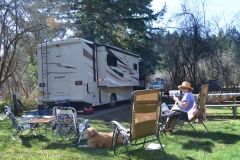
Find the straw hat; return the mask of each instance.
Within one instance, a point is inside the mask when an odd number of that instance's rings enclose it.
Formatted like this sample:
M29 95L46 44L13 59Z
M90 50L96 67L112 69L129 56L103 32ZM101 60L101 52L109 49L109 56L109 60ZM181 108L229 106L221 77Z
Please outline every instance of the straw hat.
M178 87L180 89L184 87L185 88L187 88L191 90L191 91L195 90L190 86L190 83L186 81L184 81L181 86L180 84Z

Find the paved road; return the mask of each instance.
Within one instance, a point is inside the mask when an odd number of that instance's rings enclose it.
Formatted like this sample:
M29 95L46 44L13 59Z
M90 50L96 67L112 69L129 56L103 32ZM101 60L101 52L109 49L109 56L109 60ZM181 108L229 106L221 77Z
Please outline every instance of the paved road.
M78 115L77 117L81 119L86 119L101 115L102 114L110 113L115 111L122 110L122 109L130 107L130 101L125 101L121 102L118 102L115 107L111 108L110 109L107 105L105 106L106 105L102 106L98 106L94 108L94 113L90 115L79 114Z
M101 115L102 114L110 113L113 112L124 109L125 108L130 107L130 101L121 101L123 102L118 102L115 107L111 108L106 105L98 106L94 107L94 113L90 115L85 115L82 113L77 115L77 118L82 119L86 119ZM23 117L39 116L37 110L32 110L31 111L27 111L23 114L22 118Z

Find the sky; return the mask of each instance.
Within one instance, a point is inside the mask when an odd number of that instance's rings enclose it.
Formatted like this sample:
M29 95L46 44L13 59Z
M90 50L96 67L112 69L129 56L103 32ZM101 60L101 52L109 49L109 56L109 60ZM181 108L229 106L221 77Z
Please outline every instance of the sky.
M206 12L208 17L217 16L223 20L221 21L225 21L228 20L232 19L234 14L239 13L240 13L240 0L205 0L206 2ZM166 2L167 8L167 12L165 15L164 19L165 23L164 21L165 24L167 20L172 14L178 12L176 11L180 11L181 3L185 2L184 1L184 0L153 0L152 3L152 8L156 11L160 11ZM192 2L192 0L185 0L187 2ZM202 2L199 0L198 0L198 1ZM224 16L224 20L223 19Z
M208 7L212 12L215 12L220 13L224 11L233 12L231 11L236 11L240 10L240 0L205 0ZM156 10L161 10L161 9L164 5L165 1L166 2L169 12L173 12L174 11L179 10L181 3L185 1L183 0L153 0L152 3L153 9ZM192 0L185 0L186 2L189 1L189 2Z

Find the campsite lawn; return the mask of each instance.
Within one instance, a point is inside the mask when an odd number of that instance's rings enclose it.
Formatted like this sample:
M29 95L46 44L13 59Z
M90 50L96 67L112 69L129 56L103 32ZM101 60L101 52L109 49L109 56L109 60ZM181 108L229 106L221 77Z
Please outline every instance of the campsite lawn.
M239 118L234 119L232 115L231 110L225 107L213 108L208 107L207 110L207 121L204 122L209 131L207 133L203 125L195 123L194 126L199 134L196 134L188 124L184 124L182 130L172 135L167 132L167 136L161 136L161 142L165 145L164 148L166 155L166 159L171 160L180 160L184 159L195 160L214 160L239 159L240 153L240 123ZM115 156L113 152L110 148L86 149L77 147L70 144L54 144L51 134L46 141L44 135L22 137L15 141L10 136L13 130L13 127L8 119L4 119L3 121L0 121L0 158L5 160L12 159L45 159L70 160L74 159L85 160L123 160L128 158L126 154L123 153ZM131 147L130 153L133 160L153 160L164 159L161 150L153 151L146 151L140 146L138 147ZM89 124L101 132L110 132L113 130L112 126L100 119L90 119ZM80 144L85 144L87 140L82 140ZM124 125L128 125L126 121ZM122 150L123 146L119 149Z

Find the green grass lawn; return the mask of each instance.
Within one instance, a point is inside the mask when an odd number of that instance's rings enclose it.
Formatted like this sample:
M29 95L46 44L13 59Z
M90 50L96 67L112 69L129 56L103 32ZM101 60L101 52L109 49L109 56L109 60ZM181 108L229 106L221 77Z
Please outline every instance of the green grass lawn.
M192 160L220 160L239 159L240 153L240 123L239 119L233 119L233 117L230 109L225 107L221 108L207 108L207 120L204 122L210 132L208 133L202 125L197 123L193 124L198 133L197 135L187 123L183 126L182 130L172 135L167 132L167 136L161 136L161 142L165 145L164 148L166 155L166 159L173 160L183 160L187 159ZM115 156L113 152L110 148L88 149L79 148L68 143L66 144L55 144L50 134L47 139L44 135L22 137L15 141L10 136L13 130L13 127L8 119L4 119L3 121L0 121L0 158L5 160L10 159L47 159L70 160L74 159L85 160L123 160L128 158L126 154L123 153ZM137 147L132 147L130 153L133 160L153 160L164 159L161 151L146 151L141 146ZM90 120L89 124L94 127L99 131L104 132L111 132L113 129L111 125L107 125L101 120ZM80 144L85 144L87 140L82 140ZM119 148L122 150L123 146ZM129 125L126 122L125 125Z

